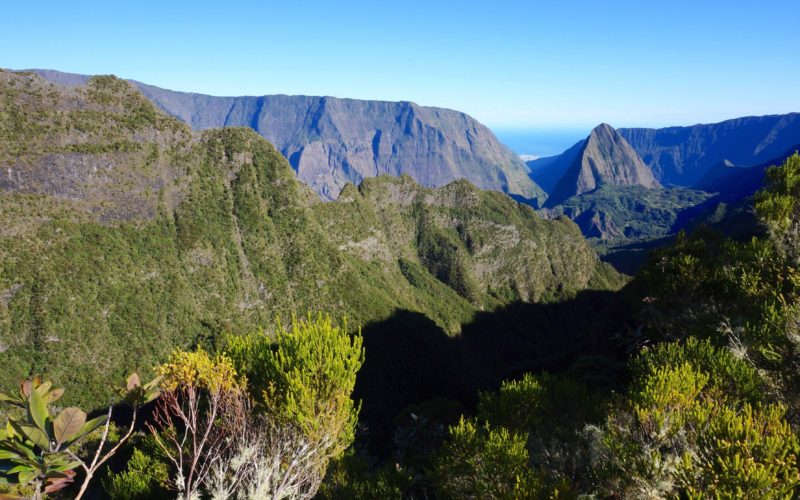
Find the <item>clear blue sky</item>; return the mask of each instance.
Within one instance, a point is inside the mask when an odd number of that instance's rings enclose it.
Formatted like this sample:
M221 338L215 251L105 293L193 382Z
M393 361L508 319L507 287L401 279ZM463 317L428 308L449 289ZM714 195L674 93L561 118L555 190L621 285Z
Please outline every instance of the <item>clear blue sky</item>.
M434 0L393 2L373 1L191 1L25 1L3 2L0 36L0 68L50 68L82 73L111 73L172 89L222 95L286 93L410 101L466 111L492 127L585 127L604 121L616 126L654 126L716 121L735 116L800 111L800 4L799 0L541 1L442 2Z

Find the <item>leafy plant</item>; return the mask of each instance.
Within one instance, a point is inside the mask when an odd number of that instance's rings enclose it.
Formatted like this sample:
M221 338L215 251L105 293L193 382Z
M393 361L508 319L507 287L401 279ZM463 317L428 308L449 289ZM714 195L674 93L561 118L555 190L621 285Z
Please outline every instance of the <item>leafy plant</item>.
M7 483L28 484L33 486L35 498L41 498L42 494L58 491L74 481L76 467L82 467L87 474L76 497L81 498L96 470L106 462L130 436L133 431L136 408L158 397L157 380L141 386L137 374L132 374L120 392L124 400L134 406L134 419L126 435L113 447L103 454L103 450L109 430L111 406L107 415L88 420L85 412L76 407L67 407L56 414L51 412L50 405L63 395L63 389L53 389L50 381L43 382L38 378L21 382L18 392L10 394L0 394L0 399L25 413L22 417L9 417L5 430L0 431L0 478ZM77 456L72 446L104 424L103 436L92 460L89 464Z

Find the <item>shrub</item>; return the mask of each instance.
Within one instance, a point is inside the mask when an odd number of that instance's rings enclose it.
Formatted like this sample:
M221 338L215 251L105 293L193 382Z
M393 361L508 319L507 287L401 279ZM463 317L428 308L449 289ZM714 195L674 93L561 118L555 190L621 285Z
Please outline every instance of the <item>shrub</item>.
M785 410L777 404L755 409L747 404L741 411L728 407L719 408L697 435L696 452L684 454L679 473L680 483L687 495L692 498L792 498L796 496L800 482L797 458L800 447L797 437L784 417Z
M746 361L737 357L730 349L714 347L710 341L690 337L683 343L674 342L658 344L654 347L643 350L631 363L635 376L643 377L661 368L680 366L687 363L695 370L709 375L708 383L720 390L721 394L736 401L742 400L754 403L764 399L764 382L755 367Z
M538 479L529 466L526 445L527 436L523 434L515 434L502 427L493 428L488 424L480 426L470 420L463 419L449 430L449 439L436 458L433 470L433 475L439 497L456 499L471 498L528 498L535 495L538 489Z
M127 462L125 470L118 473L111 473L102 480L104 490L112 500L145 500L153 498L166 496L167 492L165 488L169 480L169 468L166 463L138 449L134 449L132 456Z
M348 334L346 321L342 327L334 326L330 317L319 314L316 318L308 316L304 321L293 317L291 328L287 330L279 323L274 338L261 334L230 338L226 351L250 382L251 392L260 408L271 418L300 428L311 441L331 440L328 454L332 457L340 455L353 441L359 408L351 399L357 373L365 359L360 332L352 337Z

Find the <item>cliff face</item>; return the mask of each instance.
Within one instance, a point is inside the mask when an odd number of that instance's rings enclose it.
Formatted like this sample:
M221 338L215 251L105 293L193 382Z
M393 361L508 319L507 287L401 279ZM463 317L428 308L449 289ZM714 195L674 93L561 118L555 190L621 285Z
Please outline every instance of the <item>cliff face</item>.
M250 129L232 127L198 132L162 112L128 83L112 77L95 77L85 86L68 88L48 83L35 75L0 71L0 351L0 385L12 385L22 373L41 373L65 385L74 401L104 401L109 388L100 382L136 369L149 369L176 348L210 342L223 333L247 333L293 312L327 311L361 325L388 318L398 310L417 312L453 335L478 312L517 302L568 296L586 288L600 264L575 225L565 219L548 221L500 193L480 190L463 180L435 189L421 187L408 176L366 179L359 188L348 184L337 201L325 203L296 178L287 160L269 143Z
M639 156L621 135L607 124L601 124L592 131L584 143L580 151L559 181L556 184L547 201L547 206L554 206L573 196L588 192L605 185L622 186L631 186L638 185L647 188L660 187L651 170L644 164Z
M224 98L178 93L140 84L142 92L161 108L198 129L229 126L249 126L275 145L287 157L300 178L326 199L335 199L344 184L383 174L410 176L424 186L435 187L463 178L483 189L497 190L530 198L540 198L542 193L527 176L527 168L515 154L498 142L490 130L465 114L447 109L424 107L408 102L389 102L302 96L275 96Z
M289 161L299 177L324 199L335 199L346 182L359 183L362 179L383 174L396 175L407 174L426 187L441 186L458 179L466 179L480 188L501 191L527 199L543 202L543 191L528 177L528 168L510 149L500 143L489 129L467 115L453 110L422 106L409 102L392 102L301 96L220 97L171 91L137 82L132 82L158 107L198 130L235 126L249 126L276 146ZM46 70L36 70L45 79L67 85L83 85L89 77Z
M662 183L687 187L695 185L711 168L726 160L741 166L752 166L761 164L783 155L800 141L800 113L754 117L744 117L713 124L703 124L686 127L673 127L658 129L645 129L641 128L619 129L619 133L629 142Z

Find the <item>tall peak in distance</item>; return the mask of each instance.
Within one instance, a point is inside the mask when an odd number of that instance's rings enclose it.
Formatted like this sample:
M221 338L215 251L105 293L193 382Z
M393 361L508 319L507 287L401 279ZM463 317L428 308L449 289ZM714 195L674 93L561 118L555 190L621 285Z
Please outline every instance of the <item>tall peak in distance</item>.
M602 123L593 129L575 158L555 186L545 206L555 206L568 198L594 190L604 185L629 186L638 185L648 188L656 188L660 187L650 168L645 164L634 149L613 127L606 123Z

